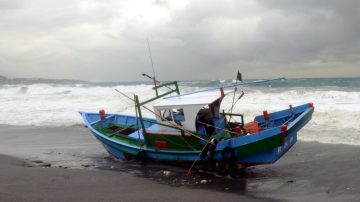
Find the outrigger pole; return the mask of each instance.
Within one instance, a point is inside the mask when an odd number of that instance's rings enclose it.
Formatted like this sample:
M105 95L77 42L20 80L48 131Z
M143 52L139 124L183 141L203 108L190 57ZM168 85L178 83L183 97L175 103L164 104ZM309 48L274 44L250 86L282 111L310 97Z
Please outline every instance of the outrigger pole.
M261 83L270 82L268 81L282 80L286 78L284 77L280 77L278 78L267 79L252 81L238 83L227 85L223 85L218 87L210 88L205 89L188 93L178 95L174 96L165 97L164 99L167 99L173 97L185 96L186 95L194 94L202 92L217 90L220 88L226 89L224 88L230 88L238 86L245 85Z

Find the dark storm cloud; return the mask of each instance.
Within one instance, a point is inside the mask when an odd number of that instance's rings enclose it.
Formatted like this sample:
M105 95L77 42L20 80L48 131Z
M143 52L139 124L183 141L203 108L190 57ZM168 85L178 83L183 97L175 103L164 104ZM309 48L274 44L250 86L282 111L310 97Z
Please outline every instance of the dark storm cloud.
M356 1L344 7L344 2L325 2L315 4L311 2L291 3L287 1L264 1L255 6L249 6L256 11L241 10L241 5L229 3L225 5L221 4L200 5L195 3L189 4L186 9L176 15L170 23L161 31L157 30L156 35L167 34L163 36L181 39L183 51L165 51L160 55L166 55L167 65L179 58L183 61L190 59L191 64L182 61L184 67L191 65L206 69L205 74L210 73L214 75L224 69L223 72L231 71L239 66L246 71L260 73L265 71L278 73L299 68L303 69L298 76L309 76L314 67L319 69L314 76L336 76L335 66L341 66L345 73L349 69L351 75L356 71L359 60L359 25L358 10L359 6ZM170 26L171 32L167 32ZM279 69L273 66L280 66Z
M50 1L39 0L35 1L0 1L1 22L0 39L0 72L15 76L33 76L98 80L136 80L141 72L152 72L147 49L147 38L149 38L157 75L162 79L231 79L238 68L250 77L289 76L295 77L334 76L360 76L360 18L358 1L288 1L282 0L232 1L173 1L157 0L152 2L146 1L110 1L84 0Z
M262 28L261 32L271 41L276 41L280 42L277 47L281 50L291 50L295 52L294 56L305 56L305 58L322 56L320 59L329 60L348 60L347 55L353 51L358 51L359 46L360 22L360 15L358 11L360 7L360 1L287 1L271 0L269 1L260 1L262 5L266 6L269 10L278 10L279 16L275 16L268 20L263 22ZM288 45L294 47L290 49Z

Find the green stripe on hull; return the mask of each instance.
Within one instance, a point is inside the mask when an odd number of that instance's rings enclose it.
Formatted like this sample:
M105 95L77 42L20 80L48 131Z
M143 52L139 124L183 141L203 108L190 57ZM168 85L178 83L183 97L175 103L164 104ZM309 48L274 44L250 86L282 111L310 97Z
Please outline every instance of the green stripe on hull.
M271 137L245 145L240 146L236 148L237 152L237 153L236 157L241 158L239 157L244 157L255 154L270 150L278 147L281 146L281 134L278 134ZM307 120L309 120L309 116L313 116L312 115L313 110L305 116L301 118L298 122L287 131L287 134L290 134L296 131L300 130L301 125Z
M172 150L191 151L197 150L201 150L203 146L203 145L200 144L200 140L191 136L179 135L172 135L152 134L147 134L148 139L149 143L148 147L155 147L155 141L161 140L166 142L167 146L167 149Z
M281 134L280 134L265 139L241 146L236 148L237 152L236 158L237 157L245 157L250 155L259 153L270 150L279 146L281 146Z
M117 134L116 135L113 133L108 131L106 128L102 127L100 123L93 127L99 132L102 134L106 135L108 137L117 141L125 143L130 145L139 146L142 144L139 140L131 138L125 135ZM115 126L125 127L123 128L130 126L128 125L120 124L116 124L117 125ZM115 125L115 124L110 124L106 127L109 127Z

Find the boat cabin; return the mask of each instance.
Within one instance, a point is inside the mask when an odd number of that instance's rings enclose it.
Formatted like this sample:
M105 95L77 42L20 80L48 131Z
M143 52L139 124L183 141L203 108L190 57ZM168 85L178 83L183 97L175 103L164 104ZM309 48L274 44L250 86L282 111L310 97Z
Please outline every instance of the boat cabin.
M154 106L154 110L157 115L156 118L159 125L159 131L168 131L172 129L162 125L170 125L166 122L170 121L178 125L187 130L194 131L198 131L200 127L201 123L209 124L214 125L224 125L225 123L224 117L220 115L220 106L222 101L226 94L233 92L229 91L221 93L220 91L207 91L194 94L185 94L168 97L166 97L159 103ZM209 130L205 132L209 134ZM213 131L216 129L212 129L212 133Z

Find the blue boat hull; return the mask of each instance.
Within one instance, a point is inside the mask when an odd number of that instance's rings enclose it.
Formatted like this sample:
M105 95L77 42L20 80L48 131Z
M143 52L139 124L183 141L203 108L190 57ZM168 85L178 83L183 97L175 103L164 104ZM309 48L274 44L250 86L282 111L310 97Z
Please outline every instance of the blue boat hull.
M307 104L284 110L270 114L270 117L273 117L273 126L270 130L265 130L257 134L246 136L241 136L221 141L217 144L213 158L216 161L222 161L224 158L224 149L229 147L233 150L235 158L231 160L246 167L262 164L268 164L276 162L282 156L296 143L298 131L310 121L313 113L313 107ZM83 118L85 123L92 133L102 144L107 151L113 156L117 158L125 159L130 156L134 157L139 155L140 150L147 159L151 159L163 161L192 162L196 160L199 160L201 151L199 150L186 151L172 150L161 150L154 148L149 148L145 146L130 144L116 140L105 135L98 131L93 127L94 123L99 121L99 116L95 113L80 112ZM282 122L281 117L287 117L283 120L289 119L291 113L297 115L295 119L291 121L287 128L286 135L279 146L268 149L265 151L260 151L249 155L241 156L242 148L260 141L265 141L268 139L282 136L281 135L281 125L279 126ZM107 114L107 121L124 120L124 118L134 121L135 117L126 115ZM263 115L255 118L260 123L265 122Z

